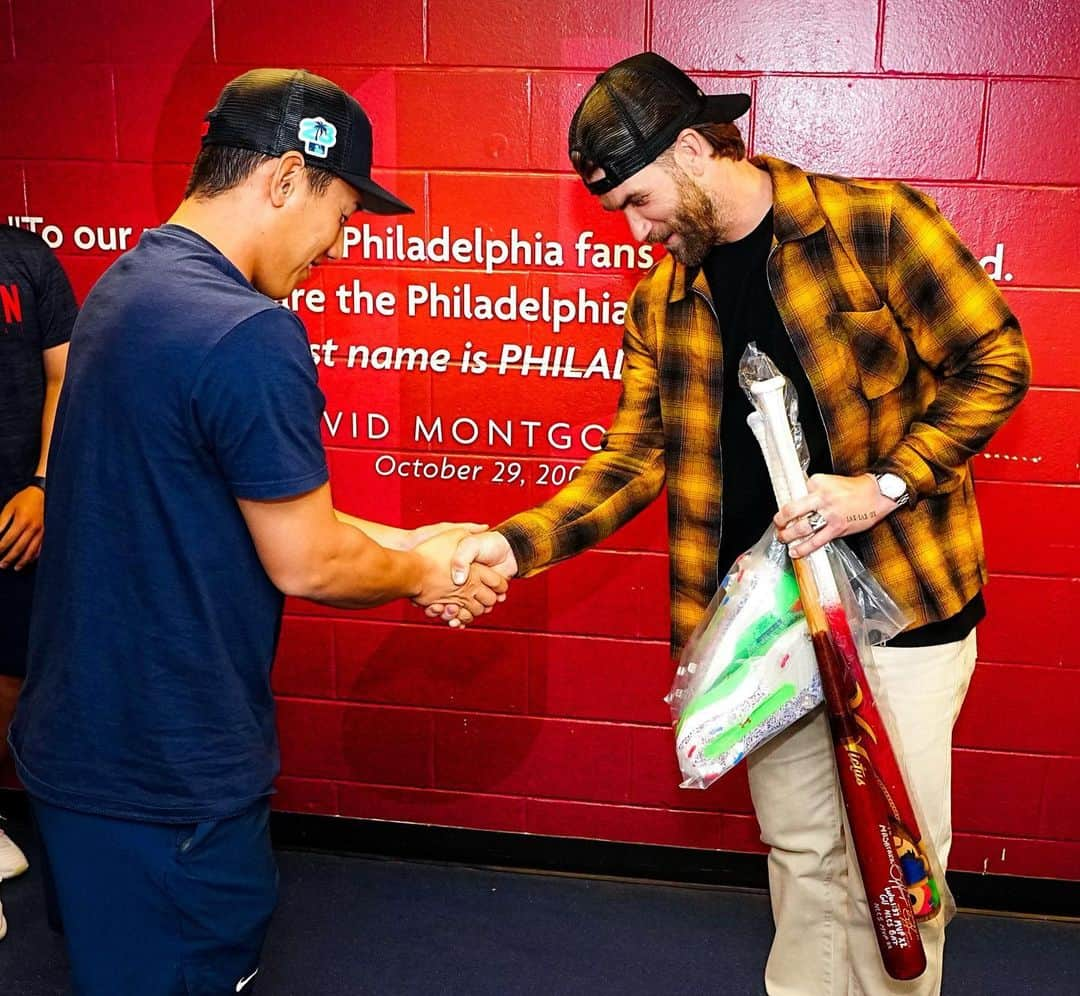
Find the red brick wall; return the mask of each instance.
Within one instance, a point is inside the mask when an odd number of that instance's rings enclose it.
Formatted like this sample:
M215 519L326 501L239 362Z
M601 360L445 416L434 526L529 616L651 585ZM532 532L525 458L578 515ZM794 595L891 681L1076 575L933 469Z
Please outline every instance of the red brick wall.
M809 0L802 4L724 0L537 0L530 4L472 0L305 0L177 0L167 5L121 0L0 0L0 214L43 218L81 295L118 252L90 245L97 227L139 230L166 217L181 191L205 110L224 81L254 65L302 65L335 78L359 97L374 117L380 177L419 208L404 234L507 237L511 229L562 245L561 266L389 265L353 252L347 264L319 272L316 284L330 299L324 313L301 309L315 343L384 345L498 351L506 344L616 350L620 334L614 325L478 322L404 314L409 286L470 284L475 292L625 297L637 271L578 264L572 246L584 229L602 246L631 241L620 219L604 216L565 170L565 127L572 109L599 68L650 46L717 88L749 88L755 103L745 122L752 146L821 170L911 180L931 192L1004 289L1027 331L1035 363L1035 388L976 465L992 574L978 670L956 735L956 867L1080 879L1080 766L1077 515L1080 288L1080 15L1072 0ZM290 603L276 674L285 765L278 802L281 808L495 829L746 850L760 847L741 770L705 793L679 791L663 696L669 685L663 510L657 506L594 552L517 586L503 610L465 634L436 629L405 604L352 615ZM336 499L347 511L410 525L442 518L494 520L552 491L537 481L542 465L566 467L584 457L580 431L609 417L619 384L551 377L349 370L321 369L330 423L344 411L337 433L326 432ZM536 439L490 445L416 439L414 418L541 421ZM382 454L481 465L476 484L380 477L374 464ZM354 282L399 299L394 317L343 317L333 305L335 288ZM351 437L351 413L384 415L384 438ZM496 483L494 473L513 460L526 483ZM547 425L567 421L577 441L547 440Z

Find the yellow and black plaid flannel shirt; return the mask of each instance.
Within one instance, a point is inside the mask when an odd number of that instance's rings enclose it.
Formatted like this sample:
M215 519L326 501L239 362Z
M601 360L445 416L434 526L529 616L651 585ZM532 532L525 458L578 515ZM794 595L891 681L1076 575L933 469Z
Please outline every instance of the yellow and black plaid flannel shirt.
M895 181L859 181L808 173L774 158L758 157L751 161L771 174L774 194L774 243L767 267L773 297L815 394L829 440L835 474L891 471L903 478L913 499L863 535L866 564L917 626L951 617L974 596L988 577L969 464L1020 401L1029 381L1031 361L1017 322L988 275L926 195ZM668 488L673 653L684 645L717 588L722 478L719 442L724 358L705 276L664 257L635 288L627 311L622 395L601 450L589 458L574 481L543 504L500 523L524 577L601 541Z

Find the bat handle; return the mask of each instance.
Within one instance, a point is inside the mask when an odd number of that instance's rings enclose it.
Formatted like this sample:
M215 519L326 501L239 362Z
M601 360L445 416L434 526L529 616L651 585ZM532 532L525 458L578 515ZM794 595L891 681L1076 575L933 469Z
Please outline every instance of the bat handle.
M787 482L773 445L771 436L762 416L757 410L747 415L747 423L753 434L762 452L768 472L774 495L778 508L787 503L791 497Z
M784 399L785 377L779 376L767 380L752 382L750 389L766 428L773 460L770 466L770 475L775 465L777 475L784 483L790 501L807 495L806 477L793 438Z
M785 377L779 376L752 383L750 389L757 404L757 411L749 415L747 421L762 450L778 506L782 507L790 501L808 495L806 477L793 437L784 398ZM840 599L831 565L824 550L817 550L808 557L821 601L827 605L837 604Z

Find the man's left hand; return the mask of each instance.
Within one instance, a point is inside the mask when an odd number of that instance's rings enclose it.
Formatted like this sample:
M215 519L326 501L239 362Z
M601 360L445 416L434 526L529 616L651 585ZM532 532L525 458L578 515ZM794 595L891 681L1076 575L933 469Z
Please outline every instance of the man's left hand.
M896 509L897 504L880 493L877 482L872 474L867 473L852 477L816 473L808 479L808 495L784 505L773 518L777 539L788 545L792 558L804 557L835 539L867 530Z
M37 486L30 486L15 494L0 512L0 569L12 568L17 571L32 563L39 556L44 528L44 493Z

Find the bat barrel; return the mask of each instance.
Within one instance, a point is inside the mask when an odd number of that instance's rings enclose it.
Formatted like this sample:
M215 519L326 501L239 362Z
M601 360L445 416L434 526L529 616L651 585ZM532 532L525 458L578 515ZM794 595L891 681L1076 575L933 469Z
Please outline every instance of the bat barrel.
M925 970L926 960L916 919L910 903L902 863L895 844L893 815L875 776L872 763L860 741L861 734L838 684L844 665L828 631L813 635L834 745L837 768L853 851L859 866L875 936L886 972L893 978L904 980L916 978Z

